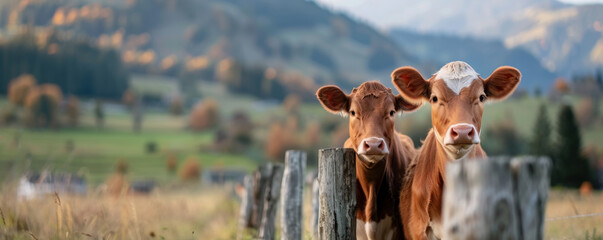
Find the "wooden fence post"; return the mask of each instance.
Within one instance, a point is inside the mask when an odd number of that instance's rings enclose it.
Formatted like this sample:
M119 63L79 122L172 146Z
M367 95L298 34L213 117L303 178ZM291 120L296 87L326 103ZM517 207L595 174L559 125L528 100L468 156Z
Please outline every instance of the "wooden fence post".
M312 234L313 239L316 239L318 235L318 226L319 206L319 185L318 178L315 178L312 183L312 218L311 220Z
M301 151L290 150L286 152L285 167L282 180L281 199L281 215L282 239L301 240L302 234L302 216L304 173L306 165L306 153Z
M272 166L271 162L260 166L258 168L253 174L252 184L253 188L252 193L252 207L251 220L249 226L250 227L255 229L259 229L262 219L264 211L264 199L266 187L269 178L271 173Z
M545 157L521 157L512 159L511 164L515 174L516 190L516 200L519 206L519 218L521 222L520 229L524 239L544 239L544 230L546 203L548 198L548 194L550 183L550 177L551 161Z
M275 217L277 209L279 199L280 195L282 178L283 174L283 166L280 164L270 164L268 168L269 168L269 177L267 181L264 197L262 202L263 206L263 212L261 222L259 229L259 238L264 239L271 240L275 238L274 234L275 232Z
M356 204L356 182L355 153L353 149L335 148L319 150L318 172L319 186L319 216L318 239L356 239L356 220L355 216Z
M446 169L446 183L443 204L443 226L442 233L444 239L543 239L544 209L548 195L550 160L543 158L527 157L511 159L507 157L498 157L489 159L461 160L456 162L448 163Z
M237 234L237 239L242 240L245 229L251 226L252 209L253 201L252 194L253 196L252 176L246 175L243 181L243 187L244 189L242 193L241 199L241 203L239 215L239 228Z

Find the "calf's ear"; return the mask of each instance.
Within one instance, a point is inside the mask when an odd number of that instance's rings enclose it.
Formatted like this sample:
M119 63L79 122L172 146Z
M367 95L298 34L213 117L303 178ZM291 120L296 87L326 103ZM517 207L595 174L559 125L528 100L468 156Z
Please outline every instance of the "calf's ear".
M391 75L393 83L400 92L402 96L406 100L411 103L421 105L422 102L428 100L430 96L430 91L429 82L425 80L422 76L416 69L412 67L407 66L405 67L401 67L393 71Z
M402 111L411 112L417 109L422 105L420 104L412 103L407 101L402 95L399 95L395 96L395 110L398 111Z
M486 94L489 98L497 100L501 100L507 97L512 94L517 87L519 83L521 78L521 74L519 70L513 67L508 66L504 66L496 69L488 78L484 80L484 90Z
M327 86L324 86L319 89L316 94L318 99L323 107L328 111L334 113L347 113L349 106L350 101L349 96L344 93L339 87L331 85Z

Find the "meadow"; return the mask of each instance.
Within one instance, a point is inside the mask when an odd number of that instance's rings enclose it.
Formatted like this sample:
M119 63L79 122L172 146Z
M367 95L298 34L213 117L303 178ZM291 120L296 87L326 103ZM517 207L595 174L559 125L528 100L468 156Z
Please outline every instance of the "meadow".
M173 154L181 164L187 158L195 158L205 170L220 167L239 169L250 172L260 164L267 161L263 155L262 148L270 122L286 116L282 107L275 103L258 101L249 96L234 96L218 85L204 83L200 87L201 96L215 98L220 104L221 115L225 117L240 109L246 109L254 124L254 141L249 150L237 153L218 152L211 149L215 130L192 132L186 126L188 116L172 116L160 109L150 108L145 110L143 128L140 133L133 132L131 114L118 104L108 104L104 127L99 130L95 125L91 101L83 101L79 127L56 129L30 129L19 127L0 127L0 208L2 212L0 223L0 239L202 239L233 239L236 235L238 208L238 201L232 185L218 186L181 182L176 173L166 170L166 158ZM87 195L59 195L18 202L15 196L16 183L21 174L30 171L38 172L45 169L60 172L75 173L84 177L89 187ZM483 119L483 128L504 120L511 120L522 138L530 139L539 104L547 102L544 98L523 97L487 104ZM546 212L548 218L598 212L603 212L603 193L595 192L589 196L582 196L573 190L553 189ZM603 216L550 221L545 225L546 239L602 239ZM160 185L151 195L122 194L117 196L106 193L106 181L115 171L116 163L122 161L128 163L127 181L152 179ZM306 103L299 106L300 123L315 120L345 124L347 120L327 113L318 104ZM402 114L396 127L403 133L414 130L417 124L429 124L429 106L424 106L416 112ZM583 146L592 145L603 151L603 124L595 124L587 129L582 129ZM148 83L138 85L150 92L171 91L171 83L164 79L138 79ZM551 122L555 128L558 103L547 103ZM306 200L304 221L306 228L305 238L310 238L308 223L310 203ZM330 134L321 133L321 146L329 147ZM566 100L576 106L581 99L569 96ZM151 142L157 147L154 151L147 150ZM0 107L6 104L6 100L0 98Z
M5 184L0 199L0 208L2 212L0 223L0 239L235 239L237 232L238 202L231 185L227 187L182 187L175 189L167 187L157 189L152 195L122 195L114 198L96 191L85 196L53 195L33 200L17 202L11 192L10 187ZM575 191L567 190L553 190L550 195L546 212L547 221L545 225L545 239L603 239L601 226L603 216L557 220L552 218L582 214L603 212L603 192L594 192L588 196L582 196ZM311 239L310 218L310 190L305 189L303 222L304 230L303 239ZM249 230L243 239L252 239ZM277 221L277 237L279 230Z

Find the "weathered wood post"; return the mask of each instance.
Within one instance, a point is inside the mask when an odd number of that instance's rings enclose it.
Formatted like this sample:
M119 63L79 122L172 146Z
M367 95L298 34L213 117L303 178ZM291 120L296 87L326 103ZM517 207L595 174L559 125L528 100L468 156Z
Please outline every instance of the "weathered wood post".
M446 185L444 193L443 212L443 226L442 233L444 239L543 239L544 211L548 194L550 162L547 158L526 157L511 159L507 157L496 157L498 158L463 160L447 164L446 171Z
M241 197L241 203L239 215L239 228L237 234L237 239L242 239L246 228L251 227L251 219L252 213L253 197L252 199L253 191L252 193L253 187L252 176L246 175L243 181L243 191Z
M283 174L283 166L280 164L271 164L268 166L269 170L269 177L267 181L265 192L263 200L263 212L261 222L259 229L259 238L271 240L275 238L275 218L279 199L280 195L282 178Z
M514 175L516 184L516 201L518 202L519 220L521 221L520 230L524 239L544 239L544 230L546 203L548 198L548 194L550 183L550 177L551 161L545 157L522 157L512 159L511 164L514 171Z
M266 187L269 178L271 174L272 164L268 163L260 166L258 168L253 174L252 184L253 188L252 193L252 207L251 220L249 226L250 228L259 229L262 219L264 211L264 199Z
M290 150L286 152L285 163L285 167L282 180L281 199L281 215L282 239L301 240L302 234L302 216L304 173L306 165L306 153L301 151Z
M355 216L356 204L356 182L355 153L353 149L335 148L319 150L318 172L319 188L319 216L318 239L356 239L356 220Z
M318 226L319 206L319 185L318 178L315 178L312 183L312 216L311 220L312 234L313 239L316 239L318 235Z

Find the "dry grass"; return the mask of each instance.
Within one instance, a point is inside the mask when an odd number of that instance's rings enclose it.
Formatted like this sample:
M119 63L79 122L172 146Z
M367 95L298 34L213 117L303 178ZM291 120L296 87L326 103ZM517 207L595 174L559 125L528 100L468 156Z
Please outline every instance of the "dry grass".
M581 214L598 213L603 213L603 193L594 191L590 196L582 196L576 191L551 191L547 207L546 214L547 219ZM560 220L547 221L545 225L545 239L603 239L603 216L594 216L588 217ZM593 238L593 231L597 233Z
M236 231L237 204L231 197L230 191L219 189L196 189L190 190L182 189L177 192L165 193L160 190L149 196L131 195L123 195L116 198L109 195L105 196L99 193L83 196L50 196L33 200L17 202L13 191L5 186L0 197L0 206L2 218L0 222L0 239L164 239L234 239Z
M0 195L0 239L213 239L234 239L236 235L238 210L238 205L231 190L212 188L167 187L159 190L148 196L132 195L121 195L117 197L98 192L83 196L50 195L44 198L19 202L14 198L14 188L5 184ZM591 196L583 197L576 191L556 191L551 192L546 214L548 218L599 212L603 212L603 194L595 191ZM547 221L545 227L545 239L601 239L603 235L603 216L574 219ZM303 225L304 229L304 239L311 239L310 220L311 215L310 192L306 189L304 199ZM591 237L596 230L596 238ZM279 228L277 216L277 233Z

